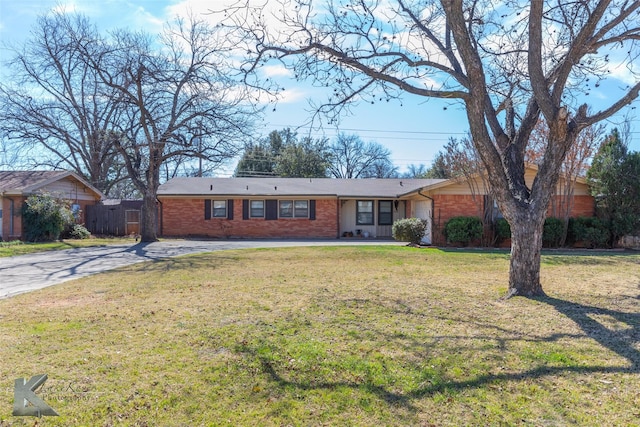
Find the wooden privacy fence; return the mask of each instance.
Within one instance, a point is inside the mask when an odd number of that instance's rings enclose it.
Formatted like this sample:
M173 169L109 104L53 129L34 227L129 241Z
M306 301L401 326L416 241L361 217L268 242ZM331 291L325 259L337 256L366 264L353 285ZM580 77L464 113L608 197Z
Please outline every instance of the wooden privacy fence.
M120 204L100 204L92 206L87 206L85 214L85 227L93 234L103 235L122 236L140 233L141 202L123 202Z

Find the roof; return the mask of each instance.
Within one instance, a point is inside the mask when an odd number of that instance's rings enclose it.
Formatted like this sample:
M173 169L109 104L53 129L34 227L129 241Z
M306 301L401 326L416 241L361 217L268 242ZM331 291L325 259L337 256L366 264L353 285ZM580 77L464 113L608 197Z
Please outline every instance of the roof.
M158 197L179 196L229 196L252 197L260 196L267 197L281 196L346 197L364 197L397 198L445 180L439 179L345 179L323 178L196 178L181 177L172 179L161 185L158 191Z
M67 171L0 171L0 194L18 195L29 194L35 192L44 187L52 183L69 177L81 183L101 197L103 197L103 194L81 177L73 172Z

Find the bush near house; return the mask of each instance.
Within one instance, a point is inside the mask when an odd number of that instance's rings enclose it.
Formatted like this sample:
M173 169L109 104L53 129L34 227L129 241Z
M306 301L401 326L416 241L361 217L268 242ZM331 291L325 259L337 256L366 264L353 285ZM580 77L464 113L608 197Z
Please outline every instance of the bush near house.
M392 226L392 235L395 240L400 241L407 241L416 245L420 244L426 230L427 224L423 219L417 218L408 218L395 221Z
M577 218L569 218L568 229L567 244L574 245L581 243L590 248L600 248L607 247L610 235L606 223L597 217L579 217Z
M502 218L498 218L495 223L495 238L498 244L510 238L511 234L510 226L506 219Z
M71 226L71 227L67 232L69 238L78 240L87 239L91 237L91 233L86 229L86 227L81 224L75 224Z
M74 216L67 203L64 201L55 197L48 193L41 193L32 195L26 199L22 209L22 215L23 227L25 231L25 237L27 241L35 242L42 241L51 241L58 240L62 232L69 226L74 223Z
M550 247L554 248L559 247L562 241L564 234L564 222L561 218L549 217L545 219L542 238L544 247Z
M609 233L606 225L603 221L596 217L569 218L566 243L568 247L576 246L592 248L602 248L607 247L607 243L609 239ZM547 247L559 247L562 238L564 223L562 219L556 218L546 218L543 234L543 245ZM511 237L510 227L507 221L503 218L498 218L495 223L495 237L497 244Z
M477 217L459 216L457 217L452 217L445 225L445 236L448 243L459 243L466 246L473 241L481 238L483 234L483 224L481 219Z

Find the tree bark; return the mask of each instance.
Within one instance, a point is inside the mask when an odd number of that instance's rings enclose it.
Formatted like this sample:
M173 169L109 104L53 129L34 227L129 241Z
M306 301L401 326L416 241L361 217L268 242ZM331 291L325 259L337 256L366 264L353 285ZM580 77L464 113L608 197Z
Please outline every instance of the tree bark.
M540 271L542 240L545 219L544 215L534 215L522 209L517 211L510 221L512 242L511 249L509 281L509 287L506 298L514 296L523 296L528 297L545 295L540 280Z
M144 193L143 200L142 210L141 214L142 216L140 224L141 242L153 242L158 241L157 236L157 206L155 193L153 190L149 190Z

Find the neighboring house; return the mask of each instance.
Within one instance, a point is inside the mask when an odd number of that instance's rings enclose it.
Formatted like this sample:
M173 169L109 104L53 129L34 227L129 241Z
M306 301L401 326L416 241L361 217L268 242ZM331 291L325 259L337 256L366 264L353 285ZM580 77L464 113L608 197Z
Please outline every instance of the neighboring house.
M40 193L48 193L52 195L69 201L79 223L84 223L84 213L87 206L95 204L103 197L102 193L78 175L72 172L64 171L0 171L0 240L14 240L23 238L23 230L21 213L23 203L30 195Z
M493 218L500 215L479 178L470 185L466 180L416 179L354 179L306 178L175 178L160 186L158 193L160 205L160 234L164 236L204 236L216 238L329 238L352 237L391 238L391 228L394 220L418 216L428 222L424 243L444 244L443 227L447 220L454 216L482 216L490 212ZM594 202L583 179L575 187L571 216L593 216ZM527 170L527 181L532 182L536 169L532 167Z

